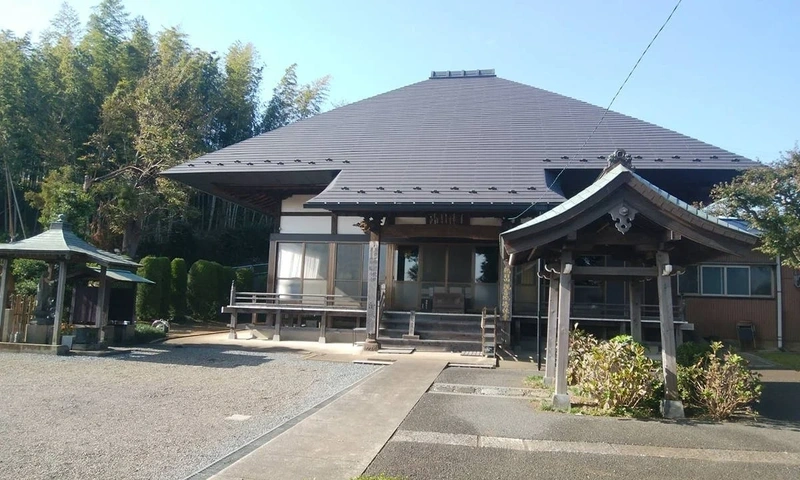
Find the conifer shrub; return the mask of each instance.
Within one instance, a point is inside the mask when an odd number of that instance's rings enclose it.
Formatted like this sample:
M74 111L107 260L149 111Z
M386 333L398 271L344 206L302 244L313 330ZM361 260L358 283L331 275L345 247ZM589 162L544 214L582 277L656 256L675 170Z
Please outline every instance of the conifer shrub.
M223 266L221 271L222 277L220 281L220 290L221 302L225 305L229 304L230 290L232 285L235 285L237 279L236 270L235 268L228 266Z
M238 268L235 273L236 277L236 291L253 291L254 279L254 273L252 269L248 268Z
M224 269L219 263L203 260L198 260L189 268L187 279L187 304L193 318L204 321L213 321L219 318L222 301L220 294L224 280Z
M182 322L185 318L187 311L187 278L188 274L186 262L183 258L175 258L170 262L171 272L171 280L170 311L171 318L175 321Z
M141 267L137 270L137 274L154 282L154 284L138 284L135 305L136 315L139 320L146 321L161 318L168 318L169 314L170 294L170 279L171 275L169 258L148 256L140 260Z

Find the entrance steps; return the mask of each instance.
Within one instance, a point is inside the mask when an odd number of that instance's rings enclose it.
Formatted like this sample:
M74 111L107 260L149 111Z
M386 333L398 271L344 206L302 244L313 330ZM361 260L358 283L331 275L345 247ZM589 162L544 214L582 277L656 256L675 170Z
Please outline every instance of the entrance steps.
M412 312L384 312L381 321L379 339L382 344L396 346L413 346L419 350L436 351L477 351L481 349L481 324L479 315L457 314L446 314L422 312L417 312L413 314L414 323L413 334L410 329Z

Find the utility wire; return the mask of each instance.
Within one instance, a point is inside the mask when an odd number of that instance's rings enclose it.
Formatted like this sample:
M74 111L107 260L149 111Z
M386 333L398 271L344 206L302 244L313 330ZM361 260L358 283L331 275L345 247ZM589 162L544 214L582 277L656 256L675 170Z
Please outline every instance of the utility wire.
M676 4L666 19L641 54L613 97L604 111L600 119L576 153L569 157L568 161L556 176L547 188L551 189L570 164L574 158L579 155L602 123L610 109L640 63L650 48L671 19L683 0L678 0ZM526 213L536 205L532 202L525 210L518 215L509 220L516 220Z

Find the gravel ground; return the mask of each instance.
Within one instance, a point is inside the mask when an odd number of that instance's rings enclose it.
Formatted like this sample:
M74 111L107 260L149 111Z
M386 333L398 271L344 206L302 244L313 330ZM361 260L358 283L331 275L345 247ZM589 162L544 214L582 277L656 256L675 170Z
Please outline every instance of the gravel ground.
M293 353L275 353L237 348L157 346L114 357L56 357L25 354L0 354L0 478L60 479L108 478L131 479L179 479L191 474L354 383L375 370L372 366L304 360L301 355ZM226 419L233 415L251 416L245 420Z

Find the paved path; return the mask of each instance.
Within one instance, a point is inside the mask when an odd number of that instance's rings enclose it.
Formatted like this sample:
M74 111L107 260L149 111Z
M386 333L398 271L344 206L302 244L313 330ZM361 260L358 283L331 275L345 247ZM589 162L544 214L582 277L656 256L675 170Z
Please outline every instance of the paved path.
M407 358L400 360L376 373L338 399L212 477L216 480L296 479L311 480L346 480L359 475L363 472L447 364L445 360Z
M529 399L483 394L488 391L522 386L524 377L536 371L499 370L447 369L437 379L433 387L423 396L367 470L368 474L386 473L416 480L485 480L599 478L629 479L722 478L729 480L797 480L800 476L800 422L796 421L798 375L789 375L784 371L764 372L765 402L783 406L780 410L764 404L765 418L718 423L697 420L670 421L581 416L537 411L532 408ZM481 393L470 394L441 391L434 387L443 385L482 386Z

